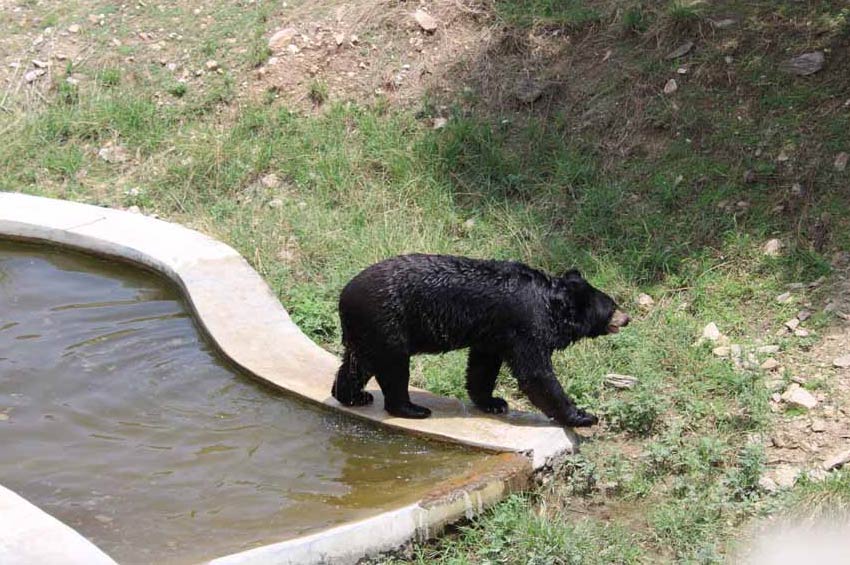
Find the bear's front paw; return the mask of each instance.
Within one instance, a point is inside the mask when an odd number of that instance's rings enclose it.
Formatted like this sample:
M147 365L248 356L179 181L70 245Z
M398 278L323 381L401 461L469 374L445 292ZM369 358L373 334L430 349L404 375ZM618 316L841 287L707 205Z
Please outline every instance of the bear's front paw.
M598 424L598 417L581 409L576 409L568 418L564 425L571 427L588 427Z
M497 397L493 397L476 403L476 406L485 413L494 414L504 414L508 412L508 404L504 399Z

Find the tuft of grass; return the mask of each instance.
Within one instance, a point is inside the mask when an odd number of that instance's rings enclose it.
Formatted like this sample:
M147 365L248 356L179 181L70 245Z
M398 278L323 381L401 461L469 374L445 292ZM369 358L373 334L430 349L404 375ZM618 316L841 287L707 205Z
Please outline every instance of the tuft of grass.
M182 82L175 82L167 88L167 92L173 96L177 98L182 98L187 93L188 89L187 85Z
M104 87L117 87L121 82L121 70L116 68L103 68L97 75L97 80L100 85Z
M580 0L532 0L528 1L506 0L496 0L495 9L498 16L511 25L522 27L556 27L579 28L600 22L604 16L598 8Z
M308 97L316 106L320 106L328 100L329 92L327 84L318 80L314 80L309 84L308 91Z

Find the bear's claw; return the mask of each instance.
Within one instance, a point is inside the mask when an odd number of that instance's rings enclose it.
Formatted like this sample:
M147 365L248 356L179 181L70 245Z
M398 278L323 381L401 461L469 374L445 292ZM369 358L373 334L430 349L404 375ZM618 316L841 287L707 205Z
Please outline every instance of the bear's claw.
M493 397L481 402L475 404L476 406L485 413L494 414L504 414L509 411L508 404L504 399L497 397Z

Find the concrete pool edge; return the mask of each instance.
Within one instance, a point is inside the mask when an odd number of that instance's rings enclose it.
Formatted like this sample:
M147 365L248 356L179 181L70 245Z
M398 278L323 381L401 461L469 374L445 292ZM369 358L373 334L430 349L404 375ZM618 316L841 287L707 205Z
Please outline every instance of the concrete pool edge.
M412 541L423 541L437 536L446 526L464 518L469 519L503 499L508 494L526 489L533 474L529 459L519 454L503 454L497 463L489 465L486 471L471 473L455 484L442 485L417 502L364 519L293 539L267 545L211 560L209 565L264 565L270 563L285 565L318 564L334 563L339 564L355 563L364 558L396 550Z
M26 565L34 563L48 565L61 563L67 565L102 565L116 563L105 553L70 527L41 510L22 497L0 485L0 563L7 565ZM39 543L31 543L35 539Z
M226 358L256 377L307 400L404 431L489 450L522 454L530 471L543 469L576 450L576 435L552 424L540 414L516 413L500 417L483 415L459 400L439 396L420 390L412 391L413 400L432 409L433 417L423 420L408 420L391 417L383 411L380 390L370 389L377 399L372 407L351 409L339 405L329 394L339 360L309 339L294 323L266 283L237 252L225 244L191 229L137 214L78 203L0 191L0 237L55 244L136 263L165 275L177 284L203 330ZM355 523L265 547L278 558L286 552L301 554L307 548L327 548L324 559L334 558L335 562L358 551L373 553L375 548L393 549L389 544L427 536L444 525L477 510L459 506L462 493L484 489L476 480L447 490L441 487L438 496ZM488 504L501 498L524 472L513 466L511 472L490 481L485 498ZM368 528L370 535L358 545L351 542L351 528ZM399 527L383 528L384 519ZM244 553L255 555L262 547ZM233 560L241 553L220 559ZM0 514L0 525L7 518Z

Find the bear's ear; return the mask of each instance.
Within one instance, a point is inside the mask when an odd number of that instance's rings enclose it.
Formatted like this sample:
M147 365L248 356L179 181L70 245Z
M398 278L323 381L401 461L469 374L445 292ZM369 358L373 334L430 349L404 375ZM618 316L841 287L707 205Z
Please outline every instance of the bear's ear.
M571 268L562 275L562 280L567 281L579 281L583 280L583 277L579 270L575 268Z

